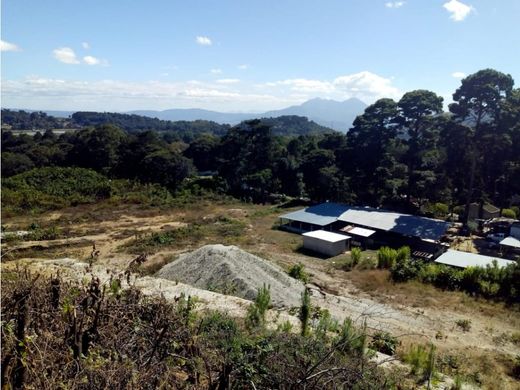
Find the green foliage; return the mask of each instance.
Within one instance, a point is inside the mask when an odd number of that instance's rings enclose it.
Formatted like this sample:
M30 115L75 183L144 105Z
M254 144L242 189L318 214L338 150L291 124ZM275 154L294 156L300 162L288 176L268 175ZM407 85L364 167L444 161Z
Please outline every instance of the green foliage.
M427 350L425 346L419 344L417 345L411 345L408 351L404 353L403 360L411 366L411 375L420 375L425 372L426 369L429 364L429 355Z
M444 203L436 202L437 203L427 205L426 210L430 213L436 218L438 218L442 219L446 218L449 212L449 207L448 205Z
M260 328L265 326L266 314L270 304L270 286L266 286L264 283L264 286L258 290L258 292L254 302L248 308L246 318L246 324L249 329Z
M312 308L310 300L310 294L308 289L306 288L302 294L302 300L299 312L299 318L301 322L301 335L304 337L308 336L310 331L309 326L311 311Z
M381 332L376 332L372 337L369 347L375 350L388 355L395 355L397 347L399 343L398 339L387 332Z
M286 333L291 333L293 328L293 326L292 324L288 319L278 326L278 331Z
M514 219L518 218L517 217L516 211L511 208L509 209L505 208L507 209L503 209L501 213L502 217Z
M41 211L86 203L93 203L99 200L109 198L111 191L110 183L107 178L91 170L80 168L66 168L49 167L45 168L39 168L2 180L2 206L16 212Z
M307 283L309 279L309 275L305 272L305 266L301 263L297 263L290 267L288 274L292 277L303 282L303 283Z
M387 247L382 247L378 250L377 254L378 260L378 268L391 268L395 265L397 257L397 251L394 249Z
M357 247L353 247L351 250L351 262L353 267L354 267L360 262L361 258L361 249Z

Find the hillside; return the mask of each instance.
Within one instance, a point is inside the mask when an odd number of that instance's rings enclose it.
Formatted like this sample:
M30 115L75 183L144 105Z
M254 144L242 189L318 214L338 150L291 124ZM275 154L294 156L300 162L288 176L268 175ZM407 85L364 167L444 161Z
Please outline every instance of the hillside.
M134 114L147 116L165 120L210 120L219 123L227 123L233 125L247 119L279 117L282 116L301 116L306 117L322 126L328 127L338 131L346 132L351 126L356 116L362 114L367 105L360 100L355 98L348 99L342 102L326 99L315 98L298 105L291 106L284 109L270 111L263 113L225 113L207 110L197 109L173 109L161 111L145 110L133 111L129 114Z

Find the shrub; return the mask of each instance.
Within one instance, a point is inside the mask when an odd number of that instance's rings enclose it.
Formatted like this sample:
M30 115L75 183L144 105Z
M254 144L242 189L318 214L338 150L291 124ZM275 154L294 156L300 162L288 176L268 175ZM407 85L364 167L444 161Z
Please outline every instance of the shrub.
M401 248L400 253L398 259L390 270L390 275L393 281L398 282L404 282L415 278L418 276L421 269L419 262L412 262L408 256L409 252L409 248L405 249Z
M517 218L517 214L516 214L515 210L511 209L503 209L501 213L501 216L507 218L515 219Z
M377 254L378 260L378 265L377 263L378 268L392 268L395 264L397 256L397 251L391 248L387 247L382 247L378 250Z
M249 306L246 319L246 323L250 329L258 327L263 327L265 324L265 318L267 310L270 304L270 286L266 286L265 283L262 288L259 289L254 303Z
M361 249L357 247L353 247L351 250L351 263L354 268L360 261L361 259Z
M372 340L370 344L370 348L385 354L389 355L393 355L396 353L396 349L399 343L396 337L392 336L389 332L377 332L372 336Z
M299 318L301 322L301 335L305 337L309 335L309 325L311 310L312 309L310 299L310 294L308 289L306 288L302 295L302 301L299 313Z
M309 279L309 275L305 272L305 268L303 264L299 263L296 264L292 266L291 266L288 272L289 276L290 276L305 283L307 283Z
M471 320L467 319L458 319L460 320L456 320L455 323L463 332L469 332L471 328Z

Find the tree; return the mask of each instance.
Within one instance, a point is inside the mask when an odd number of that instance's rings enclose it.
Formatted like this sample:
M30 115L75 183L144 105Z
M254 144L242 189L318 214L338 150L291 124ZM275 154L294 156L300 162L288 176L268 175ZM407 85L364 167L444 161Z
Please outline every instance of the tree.
M488 135L492 135L501 119L501 112L506 99L511 95L514 83L511 76L492 69L484 69L463 79L460 86L453 95L454 103L450 104L449 109L454 115L454 119L457 123L464 124L471 128L471 135L466 149L471 162L464 215L463 220L467 225L469 212L469 206L474 197L475 182L480 153L478 142Z
M126 135L122 130L117 127L110 125L102 125L95 128L90 128L80 131L74 139L74 146L71 152L71 157L74 162L81 167L92 168L98 171L102 171L109 174L117 165L119 161L119 148Z
M391 99L380 99L366 109L364 113L356 118L354 126L347 135L347 145L341 165L347 176L351 178L351 186L357 190L358 198L362 199L363 203L378 206L390 199L395 198L398 189L401 185L405 171L397 162L402 151L402 144L397 135L397 123L398 108L396 103Z
M443 99L431 91L423 90L417 90L407 93L398 101L399 115L398 120L400 124L402 133L408 148L404 156L404 162L407 166L407 172L406 195L408 200L410 200L410 196L423 197L426 192L419 189L425 190L429 187L426 183L430 177L435 176L432 172L438 159L432 151L436 149L438 137L438 116L442 111L442 103Z
M171 189L175 190L182 181L193 173L193 167L191 161L179 154L165 149L154 152L146 156L141 162L140 179L146 182L153 182L161 184Z

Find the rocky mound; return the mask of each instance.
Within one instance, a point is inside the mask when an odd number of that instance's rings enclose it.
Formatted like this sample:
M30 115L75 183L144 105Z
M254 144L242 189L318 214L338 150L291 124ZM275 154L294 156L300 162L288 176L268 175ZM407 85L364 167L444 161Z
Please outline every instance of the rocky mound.
M292 307L300 305L301 295L304 290L304 284L290 277L280 268L261 258L242 250L235 246L226 246L218 244L204 246L192 252L181 255L177 260L164 266L156 275L157 277L180 282L202 288L221 292L254 301L258 291L264 284L270 286L271 300L273 306L279 306Z

